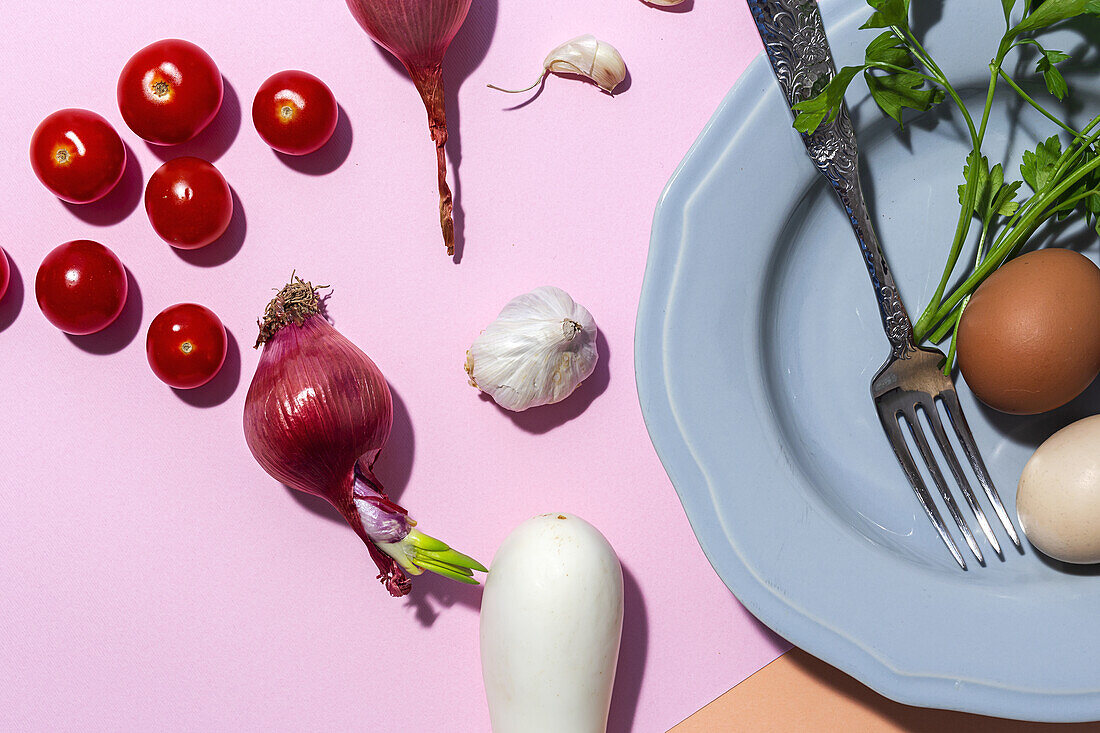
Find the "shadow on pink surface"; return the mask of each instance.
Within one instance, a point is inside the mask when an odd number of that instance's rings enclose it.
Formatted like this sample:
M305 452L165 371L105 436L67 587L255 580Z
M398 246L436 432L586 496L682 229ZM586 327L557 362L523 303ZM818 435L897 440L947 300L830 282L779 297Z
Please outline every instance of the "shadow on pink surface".
M145 183L141 166L129 144L124 143L126 154L126 162L122 177L116 186L100 200L85 204L76 204L61 202L69 212L84 222L95 226L104 227L119 223L127 218L138 206L142 201Z
M307 175L318 176L330 173L338 169L349 156L353 140L353 130L345 108L338 104L338 118L336 127L330 139L317 151L304 155L290 155L272 150L273 154L288 168Z
M521 109L531 104L541 96L550 78L555 77L564 80L585 84L594 88L597 93L602 93L593 81L584 75L579 74L555 72L553 75L544 73L537 86L528 98L512 106L503 108L503 111L512 111ZM615 89L614 97L628 90L632 84L632 77L628 66L623 80Z
M226 328L227 342L227 351L225 360L221 368L211 381L204 385L191 389L179 389L173 388L173 392L184 402L194 407L201 408L208 408L222 404L231 397L239 385L242 367L240 349L232 331Z
M607 728L609 733L628 733L634 729L634 719L645 671L648 650L649 628L645 602L640 587L629 568L623 565L624 594L624 619L620 650Z
M443 611L457 605L463 606L477 613L480 609L482 594L482 586L463 584L429 572L413 578L411 593L406 598L406 607L413 610L416 619L424 628L431 627Z
M210 244L195 250L185 250L171 247L172 251L181 259L192 265L200 267L214 267L225 263L232 259L242 248L247 232L247 219L243 205L235 189L230 185L233 209L231 221L223 235Z
M194 156L215 164L217 160L223 156L235 140L241 127L242 115L240 100L234 88L223 75L223 98L221 106L212 121L192 139L181 144L164 146L146 143L150 151L161 160L165 161L183 156Z
M497 405L488 394L480 393L481 399L492 404L500 412L506 416L522 429L532 434L543 434L580 416L608 387L610 380L610 349L603 332L598 331L596 343L599 356L595 370L574 392L565 399L558 403L536 407L520 412L511 411Z
M115 321L99 332L86 335L66 335L69 340L79 348L91 354L106 355L117 353L130 344L140 330L143 316L143 300L139 286L131 271L126 267L128 286L127 299L122 311Z
M21 273L10 253L0 252L0 257L6 256L9 267L9 282L5 293L0 300L0 334L13 324L22 309L25 292L24 284Z
M455 264L460 263L464 254L465 236L465 217L460 170L462 155L461 124L461 111L458 99L458 91L466 79L480 66L486 55L496 29L498 13L498 0L479 0L472 5L466 19L449 48L443 64L443 75L448 135L446 151L450 169L449 180L453 196L453 212L455 243L453 259ZM401 62L384 48L372 42L377 52L397 71L403 76L409 75ZM424 161L430 161L430 141L425 144ZM410 80L410 94L416 94Z
M389 498L396 502L400 502L400 497L407 485L411 473L415 449L415 444L410 416L404 402L391 385L391 394L393 402L393 423L389 439L380 454L373 468L374 474L382 483ZM346 524L346 520L332 505L322 498L284 486L288 492L299 505L317 515L342 525Z

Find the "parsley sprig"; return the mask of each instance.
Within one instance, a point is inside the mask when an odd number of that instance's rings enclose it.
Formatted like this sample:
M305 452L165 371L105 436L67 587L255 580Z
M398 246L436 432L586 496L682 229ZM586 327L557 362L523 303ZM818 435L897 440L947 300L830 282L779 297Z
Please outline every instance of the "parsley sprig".
M1041 75L1048 93L1061 102L1071 91L1058 66L1070 58L1064 51L1046 48L1036 35L1056 24L1084 15L1100 16L1100 0L1000 0L1006 29L988 66L990 76L984 104L977 121L939 66L914 34L909 24L909 0L866 0L873 12L861 28L884 30L867 45L863 64L843 67L818 95L795 105L794 128L808 135L839 114L848 85L861 73L875 103L901 126L905 109L923 112L949 99L964 119L972 148L963 165L963 182L959 187L960 212L944 271L926 308L914 324L914 338L938 343L952 336L945 371L950 371L954 361L958 320L972 292L994 270L1017 253L1042 224L1051 218L1082 217L1100 234L1100 115L1079 131L1025 91L1003 66L1011 53L1029 45L1037 49L1036 75ZM982 147L997 88L1002 83L1069 136L1064 145L1057 133L1023 154L1019 180L1006 180L1004 163L989 164ZM981 225L975 256L965 279L948 293L948 289L975 220ZM1018 201L1017 196L1026 182L1031 194Z

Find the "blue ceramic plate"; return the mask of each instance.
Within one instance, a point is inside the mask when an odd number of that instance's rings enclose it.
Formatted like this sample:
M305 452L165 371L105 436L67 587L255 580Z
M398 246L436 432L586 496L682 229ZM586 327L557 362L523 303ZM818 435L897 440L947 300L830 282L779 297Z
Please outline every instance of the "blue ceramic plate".
M761 56L736 84L670 181L657 209L637 325L636 362L638 389L649 431L701 544L716 571L746 607L782 636L897 701L1021 719L1064 721L1100 719L1100 568L1069 568L1027 549L964 572L956 566L918 505L885 440L869 395L869 381L888 353L870 287L844 214L805 156L768 66ZM882 240L911 313L924 306L938 278L958 213L956 188L967 148L956 114L930 112L899 131L866 98L866 89L853 87L848 97L863 151L864 183ZM979 110L988 78L983 72L1004 26L996 0L954 0L946 3L913 3L927 13L913 21L946 73ZM1014 507L1016 479L1034 448L1059 427L1100 409L1100 383L1061 411L1033 418L1001 416L976 403L960 380L960 398L1007 507ZM1007 100L995 110L985 149L993 158L1017 161L1023 148L1055 132L1043 118ZM825 19L839 64L855 62L875 31L856 30L869 12L859 0L825 2ZM1089 63L1072 78L1083 110L1100 110L1100 81ZM1069 28L1048 36L1050 47L1085 54L1082 32ZM1059 235L1095 257L1095 237L1070 230Z

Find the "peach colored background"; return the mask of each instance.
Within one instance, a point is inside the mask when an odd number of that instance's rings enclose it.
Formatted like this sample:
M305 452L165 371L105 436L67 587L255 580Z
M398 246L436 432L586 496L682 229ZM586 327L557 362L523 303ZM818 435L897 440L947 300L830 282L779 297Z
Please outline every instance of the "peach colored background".
M854 679L799 649L794 648L674 728L670 733L723 733L737 731L752 731L756 733L787 733L791 731L857 731L864 733L939 733L946 731L965 731L969 733L1095 733L1100 730L1100 723L1081 723L1063 724L1026 722L941 710L912 707L895 702L879 695Z
M394 436L376 471L429 532L486 561L511 527L539 511L573 511L600 527L620 553L626 573L626 625L611 730L665 730L760 667L785 648L742 610L703 558L646 434L635 395L631 348L653 206L668 176L759 45L744 3L701 0L667 13L634 0L478 1L447 62L462 260L457 266L444 255L437 228L434 160L421 104L406 76L358 28L342 2L105 1L94 3L4 3L0 83L6 103L0 147L0 241L17 267L12 290L0 305L0 377L6 409L0 445L0 728L71 730L487 730L477 646L478 591L432 578L419 579L408 601L387 598L361 542L326 507L272 482L251 459L240 434L242 399L258 356L251 347L256 315L292 270L335 289L329 307L338 328L375 358L392 383L398 406ZM542 284L560 285L591 310L603 332L601 366L580 392L558 407L507 415L467 386L462 367L465 348L510 297ZM211 129L180 149L152 149L124 128L113 97L117 74L130 54L155 39L185 37L212 53L228 83L225 105ZM110 119L129 146L132 160L120 188L98 205L66 207L36 183L27 160L28 138L41 117L64 106L90 107ZM34 272L47 250L73 238L94 238L115 250L133 273L132 298L120 321L100 335L72 339L49 327L33 300ZM164 158L190 153L213 160L236 190L238 211L224 240L195 253L176 253L155 237L139 204L144 181ZM251 94L269 74L287 67L309 70L330 84L344 110L335 141L311 158L282 159L261 143L250 122ZM233 337L229 362L214 384L179 394L157 382L144 362L144 331L161 308L182 301L200 301L219 313ZM613 99L578 81L550 78L541 94L507 98L484 84L526 85L550 47L587 31L617 45L630 67L629 86Z

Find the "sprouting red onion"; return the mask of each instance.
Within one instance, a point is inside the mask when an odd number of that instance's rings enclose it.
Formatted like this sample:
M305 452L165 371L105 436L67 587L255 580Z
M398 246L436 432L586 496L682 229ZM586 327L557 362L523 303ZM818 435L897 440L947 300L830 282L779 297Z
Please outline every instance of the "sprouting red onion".
M448 254L454 254L453 200L446 178L445 146L447 135L442 67L444 55L465 19L471 6L471 0L347 0L347 5L358 22L370 36L402 62L415 84L427 110L431 136L436 145L440 222Z
M363 540L380 571L379 578L394 597L410 591L410 576L429 570L466 583L476 584L471 570L486 571L480 563L414 528L416 524L405 509L387 498L371 468L390 435L394 404L386 381L374 362L339 332L320 313L321 302L316 287L295 277L267 306L256 345L264 347L245 401L244 426L246 441L255 458L269 475L292 488L329 500Z

